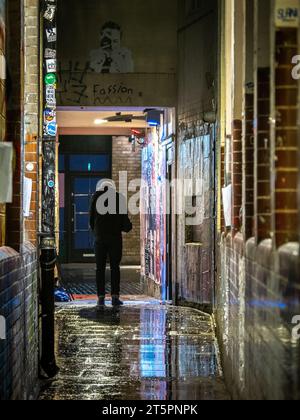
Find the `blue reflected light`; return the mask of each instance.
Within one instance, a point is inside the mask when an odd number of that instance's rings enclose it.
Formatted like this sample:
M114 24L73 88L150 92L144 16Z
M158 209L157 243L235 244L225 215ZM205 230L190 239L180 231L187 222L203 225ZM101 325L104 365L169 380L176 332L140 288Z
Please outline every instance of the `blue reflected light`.
M284 303L279 301L270 301L266 300L262 301L258 300L252 300L250 303L251 306L261 307L262 308L281 309L287 309L288 305Z
M154 311L145 309L141 311L141 333L140 356L140 360L141 378L166 378L167 373L166 370L166 311Z

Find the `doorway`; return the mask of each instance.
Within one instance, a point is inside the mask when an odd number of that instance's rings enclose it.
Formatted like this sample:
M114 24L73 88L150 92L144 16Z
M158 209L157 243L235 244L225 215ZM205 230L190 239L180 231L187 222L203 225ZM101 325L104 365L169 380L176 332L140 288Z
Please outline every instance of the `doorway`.
M166 178L167 184L166 197L167 201L166 224L166 283L166 298L169 302L173 300L173 248L175 242L173 228L173 191L172 187L173 175L174 153L174 144L173 139L166 146Z
M60 197L60 258L62 263L95 263L94 246L94 239L89 224L89 212L92 198L96 190L97 183L102 179L111 178L112 153L112 137L94 136L60 136L60 142L59 163Z
M72 207L67 210L73 214L70 220L71 224L68 228L71 235L71 239L69 248L69 262L86 262L94 259L94 242L93 235L89 227L89 213L90 207L94 193L95 193L97 184L101 178L100 176L89 176L85 174L70 175L70 199L67 203L67 206Z
M123 287L122 292L140 294L140 277L142 261L142 277L147 256L148 238L151 242L150 252L151 260L149 284L155 288L155 293L148 293L154 296L159 291L164 300L172 301L174 273L174 237L176 233L174 226L173 208L165 217L165 198L168 194L160 180L164 180L167 174L169 182L175 177L175 123L174 110L158 110L165 114L164 123L160 130L147 122L147 114L144 108L103 108L77 108L73 109L61 108L58 113L59 141L60 209L60 257L66 279L66 269L70 274L68 284L76 296L95 295L95 259L93 247L93 237L89 229L89 208L98 181L103 178L111 178L120 192L124 187L128 188L128 201L136 196L136 192L129 189L130 182L141 179L142 165L146 172L142 175L150 189L153 180L153 191L157 192L154 202L158 213L142 219L142 236L141 232L141 213L129 214L134 230L128 235L124 235L122 267L122 279L130 269L132 288ZM148 141L152 136L163 149L148 146ZM163 151L154 162L149 158L159 150ZM170 203L174 202L174 194L170 186ZM143 243L145 237L147 244Z

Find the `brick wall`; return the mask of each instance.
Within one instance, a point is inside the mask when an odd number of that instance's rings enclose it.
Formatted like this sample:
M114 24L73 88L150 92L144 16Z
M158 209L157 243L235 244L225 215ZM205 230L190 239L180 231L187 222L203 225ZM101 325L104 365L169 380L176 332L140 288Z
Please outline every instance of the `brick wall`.
M299 251L298 234L300 227L297 218L298 137L297 116L298 85L292 78L292 58L297 52L297 30L274 31L274 39L268 27L270 20L269 2L263 3L258 0L256 6L256 19L257 27L256 40L257 48L253 48L253 39L248 39L247 52L256 58L247 70L250 75L256 73L253 96L249 89L252 80L244 91L243 151L243 168L241 175L243 182L243 197L244 225L240 233L233 229L229 232L224 230L218 238L220 249L219 275L216 279L216 316L225 377L234 398L280 400L299 400L300 346L292 339L292 318L300 313L299 272ZM276 52L276 58L270 55L268 49L271 44ZM251 13L253 2L248 1L247 13ZM233 165L239 162L239 156L233 154Z
M245 213L244 217L245 227L245 236L247 239L253 236L254 232L254 122L253 124L254 116L254 98L253 93L247 92L245 99L245 109L244 132L244 140L245 144L244 151L244 162L245 168L244 189L245 199L244 197Z
M38 114L38 86L39 80L38 73L39 69L38 42L39 0L9 0L7 13L8 19L7 48L8 68L11 83L7 111L7 140L13 142L16 155L16 164L14 172L13 194L13 203L7 206L6 236L6 244L11 247L0 247L0 314L6 318L6 340L0 341L0 400L36 398L38 390L39 329L38 316L38 262L36 246L37 173L38 169L37 160ZM22 186L24 175L33 179L33 193L31 199L31 212L30 217L24 220L23 213L23 205ZM26 167L27 163L33 163L33 171L28 171Z
M28 245L22 249L22 256L18 253L10 248L0 248L0 314L6 318L6 340L0 340L0 400L17 399L24 399L35 398L37 394L38 360L38 339L37 330L38 332L37 262L36 249L32 246Z
M271 157L270 152L271 148L270 137L270 68L259 68L257 72L257 99L256 104L257 130L255 130L256 142L256 165L255 169L256 203L256 222L257 236L259 241L270 237L271 227L271 185L270 181L271 173L270 169L271 163Z
M0 82L0 141L4 141L6 133L6 85L5 80L1 79ZM5 239L5 205L0 203L0 246L4 245ZM0 35L0 54L6 57L5 38L5 28L1 28ZM1 20L2 18L5 22L5 16L1 16ZM2 5L5 6L5 0Z
M36 223L37 217L36 208L37 196L38 148L39 96L38 92L39 84L39 56L38 37L39 31L38 0L26 0L24 4L24 16L21 15L21 2L15 0L9 3L8 12L8 69L11 80L11 91L7 108L7 140L13 142L16 154L16 165L14 173L14 190L13 203L7 207L8 218L7 229L7 244L16 249L20 248L20 244L27 241L36 244ZM22 214L22 189L23 176L33 179L33 191L31 199L31 213L29 218L23 219ZM33 166L33 171L28 171L27 166L30 162ZM25 53L16 55L16 49ZM24 30L24 46L22 41L23 35Z
M0 141L4 141L6 134L6 85L5 80L1 79L0 82ZM0 204L0 246L4 245L5 239L5 216L6 208L4 204ZM3 28L0 33L0 54L6 57L5 38L5 34ZM2 18L5 22L5 16L1 16L1 20ZM5 5L5 2L2 3Z
M119 172L125 171L127 172L128 186L130 181L141 178L141 147L137 144L134 152L133 149L132 144L129 143L128 137L113 137L112 160L112 178L116 183L119 190ZM133 231L128 234L124 234L124 239L123 264L135 264L139 265L141 260L140 255L140 214L136 215L129 215L133 225ZM134 193L129 191L128 196L128 200Z
M291 321L295 313L299 313L299 307L300 297L297 282L298 276L299 247L297 243L285 245L274 253L271 240L265 240L257 246L254 239L250 239L245 247L243 236L239 234L233 239L231 235L223 236L221 243L221 279L217 281L217 296L216 309L219 339L221 346L224 371L228 386L235 398L252 399L299 399L299 375L300 371L299 354L299 346L294 345L292 338L292 326Z
M276 138L275 151L276 155L275 166L276 173L275 200L276 222L275 220L276 244L277 246L298 240L298 233L295 227L298 223L298 210L297 193L298 185L297 181L299 168L298 165L298 124L298 82L291 77L292 65L290 59L298 54L298 31L295 29L283 29L276 32L276 62L277 62L275 78L276 87L275 98L276 114L277 118L276 125Z
M6 243L6 244L19 251L22 240L22 233L21 229L22 223L21 198L21 185L20 181L21 173L21 147L22 125L22 79L23 75L22 66L22 46L21 42L22 36L22 28L21 5L20 0L14 0L11 2L7 2L7 62L8 74L11 81L10 84L7 107L7 140L13 143L16 159L13 180L13 203L7 206ZM16 54L17 50L21 53Z
M24 53L25 57L24 62L24 124L25 128L24 137L24 154L23 158L24 176L33 180L30 212L30 216L24 220L24 242L28 241L36 245L37 241L38 205L38 151L39 113L39 19L39 0L26 0L24 11L25 26ZM33 170L28 171L28 164L32 164Z
M241 227L241 220L242 196L242 185L243 181L242 170L243 163L242 162L243 155L242 142L242 121L236 119L233 123L232 132L233 130L232 143L232 171L231 169L232 177L233 196L232 205L232 228L235 233L239 231Z

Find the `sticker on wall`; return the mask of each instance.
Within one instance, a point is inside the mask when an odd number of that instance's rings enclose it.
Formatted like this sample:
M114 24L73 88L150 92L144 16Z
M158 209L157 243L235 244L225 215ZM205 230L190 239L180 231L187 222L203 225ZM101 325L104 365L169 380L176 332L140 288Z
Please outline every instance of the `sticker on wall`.
M48 183L48 187L52 189L54 188L55 184L55 183L53 180L49 180Z
M49 21L52 22L54 19L56 10L56 6L52 5L47 5L47 8L44 14L44 18Z
M46 68L48 73L56 73L57 68L56 65L56 59L47 59L46 62Z
M46 29L46 33L47 41L50 43L52 43L57 41L57 32L56 28L48 28Z
M0 78L1 80L5 80L6 78L6 61L5 57L1 51L0 53Z
M34 163L28 162L30 163L27 163L26 167L26 171L31 172L33 172L34 168Z
M299 24L299 4L298 0L276 0L275 15L275 21L276 27L288 27L297 28Z
M55 49L47 48L45 50L45 58L48 59L56 59L56 51Z
M45 134L51 136L51 137L55 137L57 133L57 126L56 122L50 122L50 123L46 125L45 130Z
M56 107L56 90L54 86L53 85L49 85L47 86L46 87L46 93L45 97L46 105L47 108L51 108Z
M26 218L30 217L30 212L31 202L32 192L33 182L31 178L24 177L23 190L23 214Z
M48 85L56 85L57 79L56 74L54 73L48 73L47 75L46 73L45 80L45 84Z
M44 112L44 120L45 124L48 124L52 122L56 122L56 113L55 109L47 108Z

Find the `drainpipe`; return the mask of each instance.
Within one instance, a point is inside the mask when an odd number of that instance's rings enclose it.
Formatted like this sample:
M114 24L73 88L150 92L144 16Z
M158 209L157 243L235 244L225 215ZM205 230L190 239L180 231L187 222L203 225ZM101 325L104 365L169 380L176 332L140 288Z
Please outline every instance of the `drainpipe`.
M41 294L40 292L42 316L41 367L49 378L53 378L58 372L55 356L55 302L54 298L56 255L55 219L56 163L56 102L55 93L57 77L55 72L56 56L48 57L49 51L56 52L56 28L57 0L51 0L51 4L48 0L40 0L40 22L41 30L40 34L41 44L41 72L43 79L40 84L43 98L41 102L42 106L41 113L42 143L42 168L41 221L40 248L41 283ZM51 61L46 62L46 59Z
M42 324L42 348L41 367L48 377L52 378L57 374L59 369L56 364L55 353L55 318L54 285L55 278L54 274L56 262L55 238L45 235L44 238L41 234L40 247L40 254L41 276L42 281L41 290Z

